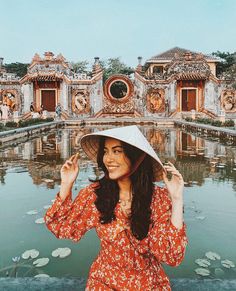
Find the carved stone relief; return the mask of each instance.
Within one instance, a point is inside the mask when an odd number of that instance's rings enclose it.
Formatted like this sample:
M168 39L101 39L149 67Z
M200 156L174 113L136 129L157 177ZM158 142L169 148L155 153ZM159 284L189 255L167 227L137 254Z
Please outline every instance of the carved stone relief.
M147 110L152 113L160 113L165 111L165 93L164 89L155 88L150 88L147 92L146 98L147 102Z
M77 114L81 114L88 113L90 110L89 94L87 90L75 89L73 89L72 92L72 111Z
M18 104L17 100L18 94L17 90L11 89L7 90L2 90L1 94L2 98L2 103L5 104L13 111L17 110L17 102Z
M221 106L224 111L230 113L236 112L236 91L234 90L223 90L221 94Z

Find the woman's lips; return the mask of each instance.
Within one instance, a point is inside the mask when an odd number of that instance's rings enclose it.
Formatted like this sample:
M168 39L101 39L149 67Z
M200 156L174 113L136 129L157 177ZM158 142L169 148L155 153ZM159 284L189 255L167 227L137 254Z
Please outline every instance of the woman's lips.
M110 171L112 171L118 168L118 166L107 166L107 169Z

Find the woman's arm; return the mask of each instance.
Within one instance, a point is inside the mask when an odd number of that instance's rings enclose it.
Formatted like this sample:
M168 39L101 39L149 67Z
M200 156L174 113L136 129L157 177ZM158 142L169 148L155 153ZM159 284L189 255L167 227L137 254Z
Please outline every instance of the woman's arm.
M180 264L184 257L186 247L187 243L186 231L186 227L181 217L180 212L182 208L181 203L179 207L176 203L176 212L173 212L173 208L170 196L167 189L157 188L154 194L155 195L153 204L152 205L152 221L153 225L149 232L149 246L150 250L154 255L158 261L167 263L167 264L172 266L176 266ZM172 221L176 219L181 222L182 227L177 227Z

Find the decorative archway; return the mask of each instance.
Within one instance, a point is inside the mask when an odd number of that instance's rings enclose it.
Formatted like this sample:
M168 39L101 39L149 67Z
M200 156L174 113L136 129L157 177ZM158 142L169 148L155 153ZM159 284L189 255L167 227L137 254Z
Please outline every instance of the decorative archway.
M104 85L104 100L103 113L108 114L114 115L115 114L126 114L131 115L129 114L134 114L134 106L132 96L133 98L134 90L134 86L132 82L127 76L118 74L119 75L115 75L111 76L109 79L108 78Z

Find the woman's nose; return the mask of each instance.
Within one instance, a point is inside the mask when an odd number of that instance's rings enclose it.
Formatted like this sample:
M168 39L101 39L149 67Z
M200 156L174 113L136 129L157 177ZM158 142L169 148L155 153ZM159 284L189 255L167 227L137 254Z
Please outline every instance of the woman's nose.
M113 153L106 153L105 158L107 162L112 161L114 160L114 156Z

